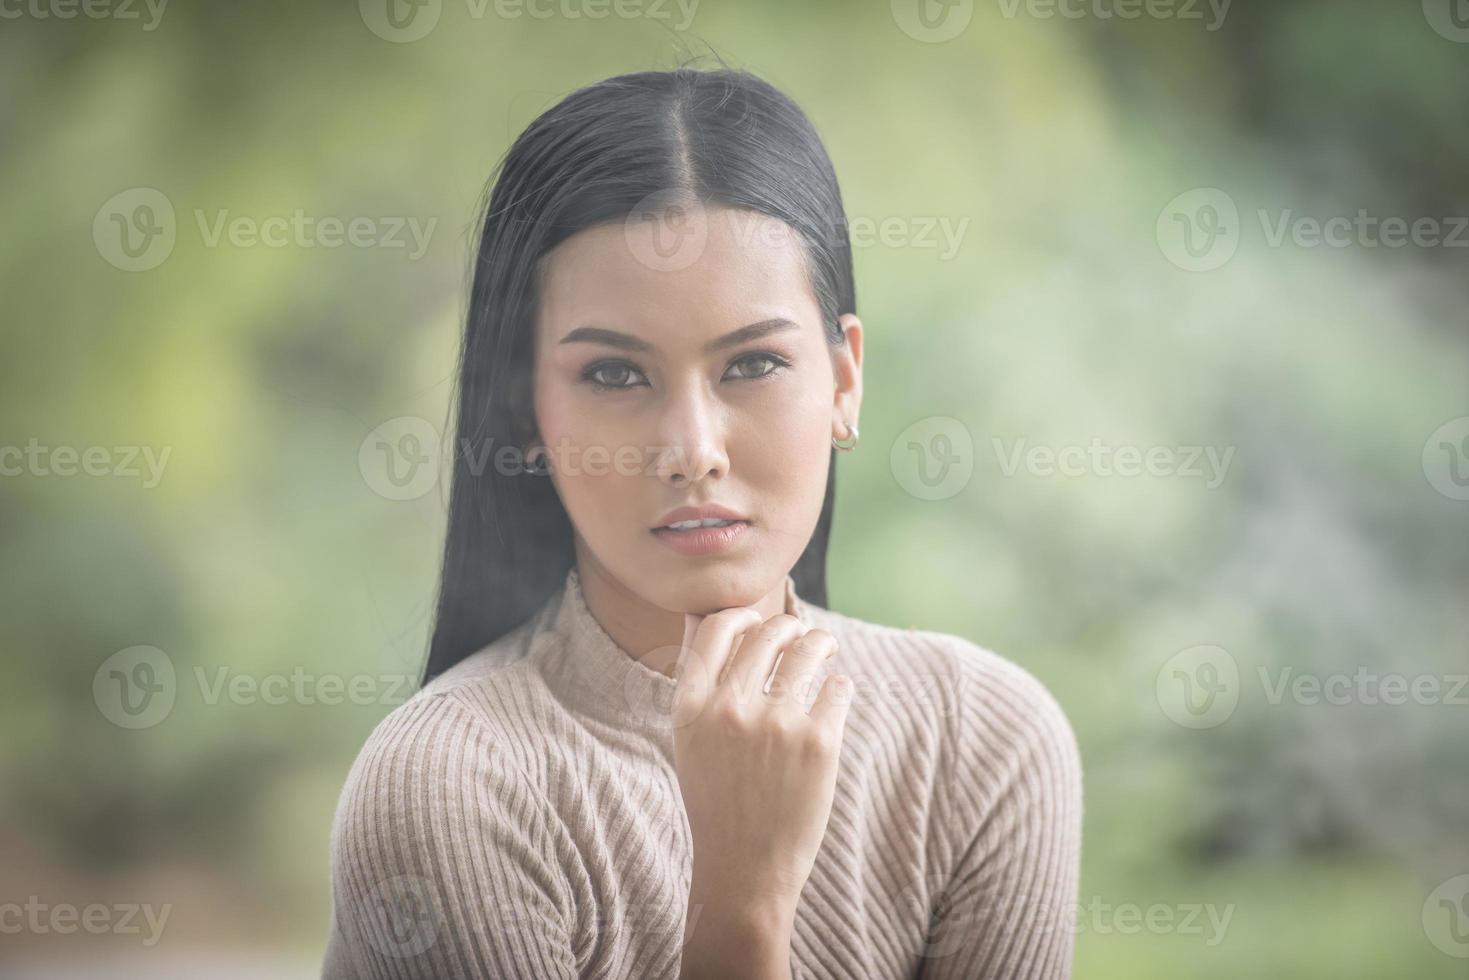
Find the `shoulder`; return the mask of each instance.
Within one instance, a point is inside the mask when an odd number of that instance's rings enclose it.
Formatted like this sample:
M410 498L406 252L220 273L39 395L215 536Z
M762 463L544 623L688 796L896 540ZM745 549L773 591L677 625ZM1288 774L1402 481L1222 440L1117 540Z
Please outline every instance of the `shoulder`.
M444 753L456 754L470 744L478 754L495 758L497 769L509 768L523 777L530 769L528 751L538 733L526 730L552 696L532 656L536 643L546 637L528 621L430 680L406 702L382 719L366 741L357 765L404 756L449 761Z
M334 854L340 841L386 821L399 834L455 817L455 807L481 815L483 799L541 795L544 787L530 779L534 733L523 730L540 713L549 693L530 656L538 633L535 620L529 620L437 676L381 720L366 739L347 776L339 799L333 830Z
M467 659L428 683L379 722L364 743L347 776L339 802L336 823L338 832L351 829L354 816L360 821L388 813L401 827L417 815L440 813L464 800L467 785L514 782L530 789L523 762L525 739L514 730L514 719L525 716L514 708L535 703L542 695L538 677L521 662L506 663L489 648Z
M515 755L472 697L484 684L452 683L429 685L382 720L367 739L348 774L335 811L330 838L332 922L324 977L434 977L456 975L464 958L476 957L504 964L518 961L504 942L523 942L522 924L531 922L541 937L555 937L548 924L573 921L572 885L565 871L574 856L540 786L526 776ZM508 896L503 903L486 903L487 895Z
M384 718L366 739L345 780L334 815L330 838L332 875L339 892L361 899L386 880L459 880L464 860L488 860L490 850L507 850L533 864L565 850L542 784L529 776L523 764L525 740L509 737L504 723L496 724L477 698L509 681L508 676L489 684L430 684Z
M523 625L438 675L380 721L363 744L347 776L337 806L332 833L334 857L351 858L353 846L371 844L378 827L386 827L410 846L416 835L472 815L477 799L502 797L505 786L519 794L536 792L522 765L525 739L513 730L514 719L527 716L515 707L532 703L539 697L537 674L528 668L525 655L531 631Z
M381 720L366 740L347 774L337 805L332 828L332 855L334 866L380 862L384 857L369 852L387 846L394 860L412 860L415 853L430 845L433 830L449 819L460 820L477 784L501 782L515 777L481 719L458 699L446 694L421 691Z
M878 624L816 606L807 606L812 624L833 633L840 647L832 669L852 674L859 693L865 685L871 696L889 705L898 697L937 728L953 764L979 767L994 778L996 790L1017 776L1041 767L1056 778L1058 792L1080 792L1080 756L1073 728L1062 706L1042 681L1018 663L967 638L943 632Z

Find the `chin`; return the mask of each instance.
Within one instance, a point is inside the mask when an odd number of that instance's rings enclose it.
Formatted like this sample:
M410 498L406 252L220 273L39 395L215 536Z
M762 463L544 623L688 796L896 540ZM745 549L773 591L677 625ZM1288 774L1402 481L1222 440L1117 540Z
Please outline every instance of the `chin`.
M755 577L747 571L711 566L700 569L696 568L680 572L669 590L678 601L672 608L703 615L727 608L754 604L770 591L770 587L753 581Z

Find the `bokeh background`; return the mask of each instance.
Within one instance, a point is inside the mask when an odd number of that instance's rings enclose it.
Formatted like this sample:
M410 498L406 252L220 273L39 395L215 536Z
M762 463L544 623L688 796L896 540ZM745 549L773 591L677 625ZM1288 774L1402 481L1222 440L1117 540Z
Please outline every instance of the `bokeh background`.
M868 620L960 633L1021 663L1045 681L1071 716L1085 759L1086 817L1075 973L1082 977L1464 977L1469 959L1469 275L1469 2L1439 0L1174 0L873 0L796 4L771 0L443 0L227 4L31 0L0 5L0 561L4 682L0 687L0 971L6 977L308 977L318 971L329 909L327 833L346 770L372 726L408 694L425 652L445 513L439 466L476 207L493 167L521 127L573 88L610 75L715 55L759 73L800 101L827 140L848 204L868 346L861 448L841 457L830 604Z

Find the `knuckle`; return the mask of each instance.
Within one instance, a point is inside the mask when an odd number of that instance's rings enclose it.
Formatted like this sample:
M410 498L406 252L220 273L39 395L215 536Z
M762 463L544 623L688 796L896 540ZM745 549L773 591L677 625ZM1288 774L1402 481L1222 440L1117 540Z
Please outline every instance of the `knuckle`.
M750 634L755 640L763 642L770 642L775 640L780 636L783 631L779 624L775 624L773 620L765 623L751 631Z
M801 654L815 656L835 648L836 644L835 637L825 629L813 628L797 639L792 645L791 649Z
M803 746L810 757L825 759L835 754L839 746L839 741L836 734L824 727L817 725L813 725L809 729Z
M715 612L704 619L704 626L711 623L723 625L734 625L747 620L751 611L749 607L731 607Z
M757 634L763 639L774 640L800 625L796 618L788 614L778 614L763 622L757 629Z
M732 696L728 692L722 691L712 697L707 706L708 717L714 722L726 727L741 727L745 721L744 713L738 699Z
M787 712L778 711L771 714L768 723L770 731L783 742L793 744L800 744L804 739L806 733L805 729L804 718Z

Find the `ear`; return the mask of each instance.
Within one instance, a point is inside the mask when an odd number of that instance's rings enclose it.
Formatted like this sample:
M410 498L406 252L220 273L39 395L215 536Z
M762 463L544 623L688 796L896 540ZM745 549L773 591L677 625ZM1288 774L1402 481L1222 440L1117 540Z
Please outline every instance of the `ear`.
M849 426L858 425L862 392L863 327L860 319L855 314L844 314L838 320L845 337L843 345L832 350L835 383L832 428L833 437L839 440L845 440L851 436Z

